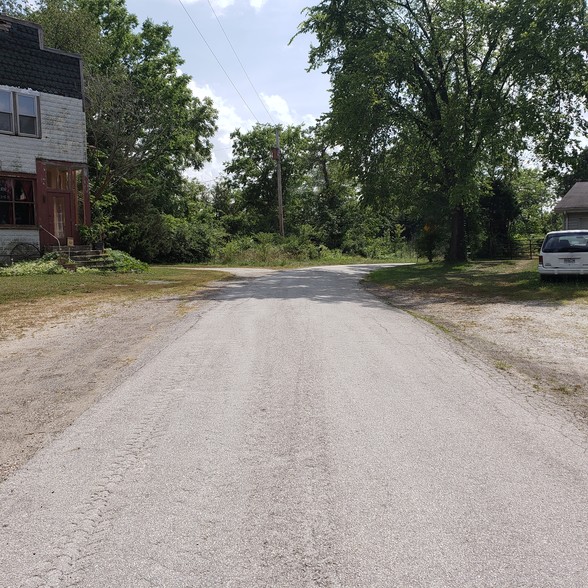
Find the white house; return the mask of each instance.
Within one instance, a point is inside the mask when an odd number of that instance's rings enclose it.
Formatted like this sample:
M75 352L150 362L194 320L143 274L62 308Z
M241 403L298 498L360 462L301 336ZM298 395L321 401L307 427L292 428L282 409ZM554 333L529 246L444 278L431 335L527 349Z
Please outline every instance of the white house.
M2 60L0 71L0 255L6 259L23 242L41 251L49 245L79 244L80 239L78 226L90 223L86 151L86 134L81 57L44 47L42 29L35 24L0 15L0 53Z
M568 191L559 203L555 206L554 210L563 215L565 230L582 229L588 229L588 182L576 182L572 188Z

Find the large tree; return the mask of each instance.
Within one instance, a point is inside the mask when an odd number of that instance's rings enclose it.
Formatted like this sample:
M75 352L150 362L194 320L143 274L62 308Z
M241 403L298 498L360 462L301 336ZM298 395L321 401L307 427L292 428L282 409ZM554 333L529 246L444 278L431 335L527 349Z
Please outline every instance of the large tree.
M272 150L276 143L275 127L259 124L249 131L235 130L231 135L233 143L233 157L225 166L226 181L232 192L234 201L232 210L240 219L239 226L234 227L239 233L276 232L278 225L276 164L272 157ZM305 172L303 159L308 145L308 133L302 126L292 125L280 129L281 141L281 163L283 196L287 229L291 232L290 217L295 187L300 185L300 176Z
M137 18L127 10L125 0L41 0L27 16L43 26L47 46L79 53L83 56L84 70L91 193L97 220L101 221L111 215L120 230L117 236L111 234L111 242L131 249L138 255L151 259L160 241L164 215L185 216L183 201L192 198L183 174L187 168L199 169L210 156L217 113L209 99L200 100L193 95L189 86L190 78L179 71L183 61L177 48L170 43L172 27L147 20L140 26Z
M466 215L477 206L481 174L488 169L512 164L520 152L532 149L549 160L562 159L573 133L585 127L584 104L586 69L585 0L384 0L324 0L309 10L300 31L315 33L318 42L310 54L311 68L325 66L332 83L330 122L334 140L341 145L352 168L371 192L394 191L410 195L421 209L421 218L433 217L449 237L447 257L451 260L466 259Z

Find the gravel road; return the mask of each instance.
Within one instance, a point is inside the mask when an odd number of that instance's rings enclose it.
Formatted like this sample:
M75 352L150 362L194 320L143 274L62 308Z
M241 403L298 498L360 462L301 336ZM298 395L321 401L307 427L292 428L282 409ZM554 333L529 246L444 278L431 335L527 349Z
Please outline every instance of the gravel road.
M175 335L37 455L0 486L0 587L177 587L302 588L311 586L360 588L465 587L588 587L588 438L558 407L545 406L529 391L508 381L504 374L479 360L428 325L384 304L360 288L358 281L367 268L357 266L286 271L231 283L212 300L180 321Z

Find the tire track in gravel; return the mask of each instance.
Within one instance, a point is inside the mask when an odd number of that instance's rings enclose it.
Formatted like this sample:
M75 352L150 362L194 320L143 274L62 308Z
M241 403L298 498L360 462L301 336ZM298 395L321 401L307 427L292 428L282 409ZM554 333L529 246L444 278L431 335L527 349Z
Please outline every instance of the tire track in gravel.
M100 544L102 536L107 534L111 514L108 507L111 498L124 482L126 473L140 461L142 451L151 439L165 430L167 426L165 417L173 403L179 402L185 393L183 389L174 389L161 392L158 396L151 398L148 406L138 425L131 430L124 446L116 452L110 465L99 481L89 492L88 497L84 500L70 524L70 530L57 541L53 556L40 564L30 577L22 584L22 588L69 588L83 585L83 577L84 561L90 559L94 551L92 547ZM133 399L126 402L128 407Z

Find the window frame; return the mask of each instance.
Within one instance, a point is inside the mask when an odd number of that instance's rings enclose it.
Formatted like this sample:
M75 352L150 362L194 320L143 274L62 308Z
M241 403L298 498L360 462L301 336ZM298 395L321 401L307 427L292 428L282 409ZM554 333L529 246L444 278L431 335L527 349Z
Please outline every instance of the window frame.
M12 110L8 111L1 110L1 113L10 115L11 126L11 130L0 129L1 134L15 135L14 104L14 99L12 91L0 89L0 92L7 94L9 99L8 103Z
M34 138L39 138L40 136L39 96L35 95L14 92L15 112L15 116L16 122L15 127L19 136ZM20 113L19 100L20 97L31 98L34 106L34 116ZM30 118L34 118L35 124L35 134L26 133L21 130L21 116Z
M0 200L0 204L10 205L9 216L13 222L0 224L0 230L7 229L29 229L37 227L37 183L34 175L8 175L0 174L0 180L10 182L11 190L11 198L4 200ZM16 195L16 182L29 182L31 186L31 200L24 202L17 200ZM16 223L17 213L16 205L20 206L25 205L32 208L32 212L33 224Z
M0 130L1 134L41 139L40 97L36 94L32 94L10 90L0 89L3 92L9 95L9 103L12 109L12 112L1 111L5 114L10 114L12 130ZM19 107L19 97L24 97L33 99L34 111L34 117L26 114L21 115ZM25 116L29 118L33 118L35 122L35 134L25 132L21 130L21 116Z

